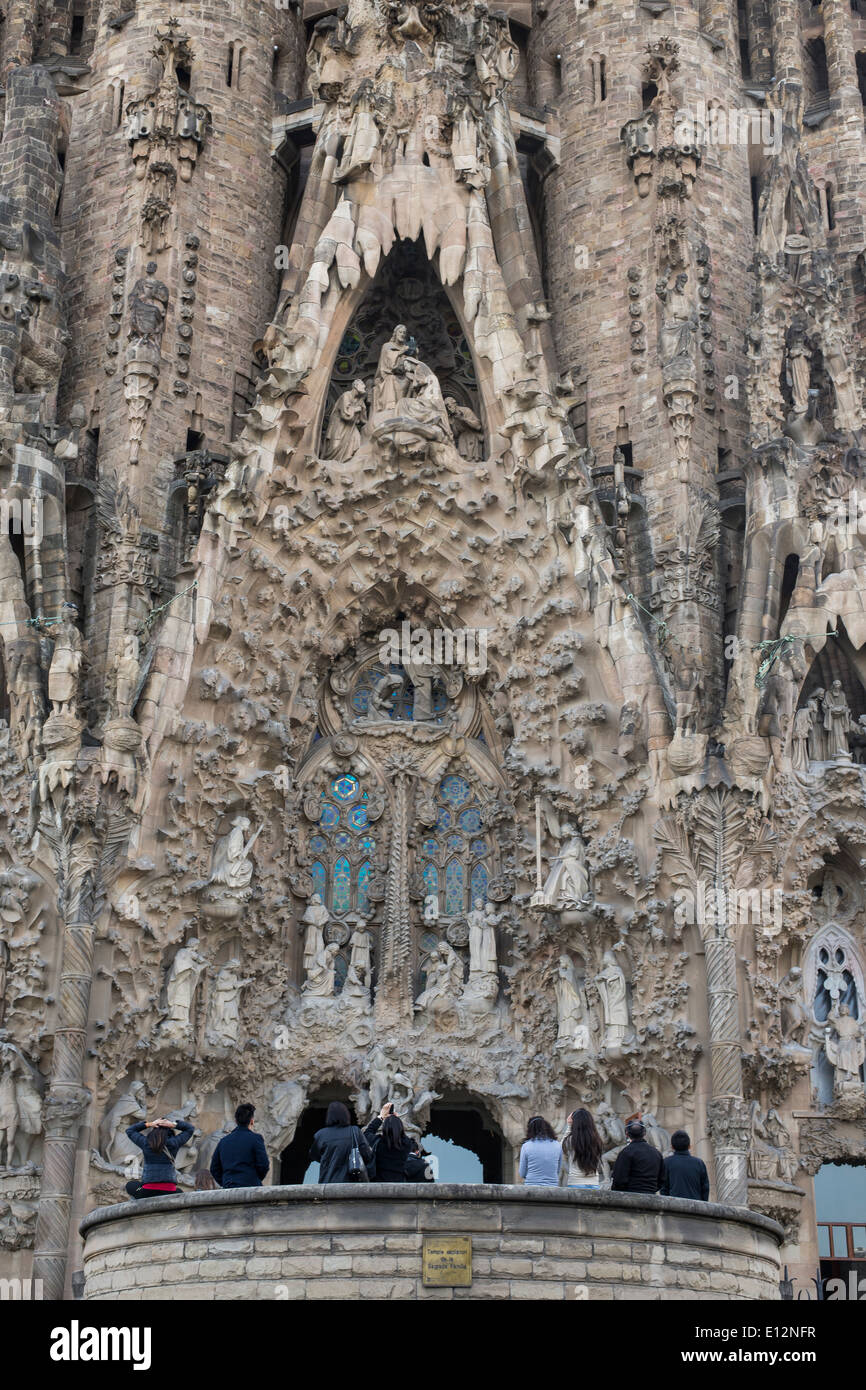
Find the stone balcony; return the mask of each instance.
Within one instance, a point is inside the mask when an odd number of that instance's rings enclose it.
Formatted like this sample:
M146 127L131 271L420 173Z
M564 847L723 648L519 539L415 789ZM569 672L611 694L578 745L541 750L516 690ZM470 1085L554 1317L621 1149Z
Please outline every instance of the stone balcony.
M349 1185L268 1187L181 1195L96 1209L83 1220L85 1299L110 1300L496 1299L611 1300L636 1299L779 1299L781 1226L749 1210L718 1204L620 1193L491 1185ZM463 1288L424 1285L421 1260L425 1239L471 1237L471 1284Z

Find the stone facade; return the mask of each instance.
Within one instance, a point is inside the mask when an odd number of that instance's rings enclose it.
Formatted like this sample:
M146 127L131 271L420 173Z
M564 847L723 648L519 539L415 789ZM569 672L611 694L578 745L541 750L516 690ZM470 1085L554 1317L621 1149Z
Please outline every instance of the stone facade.
M361 1191L356 1186L252 1191L153 1199L146 1210L117 1207L95 1211L83 1222L85 1299L301 1300L306 1299L566 1300L779 1299L779 1227L764 1217L721 1205L623 1194L527 1190L490 1186L437 1185L435 1189L385 1184ZM425 1237L441 1239L454 1235L471 1237L472 1283L466 1287L436 1287L422 1282L422 1248Z
M528 1116L592 1109L612 1158L637 1112L659 1148L683 1125L712 1170L714 1198L782 1221L785 1263L807 1289L818 1258L811 1176L825 1163L864 1160L866 723L863 395L866 18L849 0L548 0L505 7L354 0L344 9L185 0L182 8L10 0L0 27L5 132L0 149L0 1270L34 1275L59 1299L80 1267L79 1220L136 1170L125 1127L160 1110L191 1116L198 1133L179 1174L187 1187L241 1099L254 1100L277 1180L301 1173L308 1127L329 1098L351 1099L361 1120L390 1098L416 1134L473 1118L496 1177L511 1178Z

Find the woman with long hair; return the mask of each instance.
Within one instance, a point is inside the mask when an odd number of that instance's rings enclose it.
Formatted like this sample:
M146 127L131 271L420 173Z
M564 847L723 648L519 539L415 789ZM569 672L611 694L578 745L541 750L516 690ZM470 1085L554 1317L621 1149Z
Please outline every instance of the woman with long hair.
M373 1155L367 1142L357 1126L353 1125L348 1107L341 1101L332 1101L328 1107L325 1127L315 1133L309 1156L310 1162L318 1161L320 1165L319 1183L323 1184L342 1183L350 1181L349 1162L352 1150L357 1145L367 1170L372 1165Z
M578 1108L569 1115L567 1121L569 1129L562 1142L562 1153L567 1170L564 1174L567 1187L590 1188L599 1188L601 1179L601 1163L603 1144L590 1112L584 1108Z
M402 1121L395 1113L393 1103L388 1102L382 1108L378 1117L374 1118L364 1131L374 1153L374 1182L406 1182L406 1161L412 1151L412 1144L404 1128Z
M175 1194L182 1190L177 1186L174 1159L179 1149L191 1139L195 1132L194 1127L184 1120L173 1121L165 1118L159 1118L150 1122L142 1121L126 1129L126 1136L143 1151L144 1159L141 1180L126 1183L126 1192L135 1200L151 1197Z
M554 1131L550 1124L542 1116L532 1116L528 1122L526 1139L521 1148L519 1162L519 1176L526 1185L554 1186L558 1185L562 1158L562 1153Z

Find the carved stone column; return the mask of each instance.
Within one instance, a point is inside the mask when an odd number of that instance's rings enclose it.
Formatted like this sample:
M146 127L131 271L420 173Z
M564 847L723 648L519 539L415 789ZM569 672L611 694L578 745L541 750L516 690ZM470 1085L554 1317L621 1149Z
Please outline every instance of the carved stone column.
M375 1013L377 1022L385 1027L411 1020L413 1012L411 981L411 934L408 859L408 835L413 798L414 770L401 755L396 755L386 767L393 780L392 821L384 915L380 941L378 981L376 990Z
M43 1174L35 1241L33 1277L43 1280L45 1299L63 1300L78 1131L90 1095L83 1085L87 1021L90 999L94 942L94 924L80 921L67 923L64 932L57 1029L54 1038L53 1068L45 1108Z
M717 1200L739 1206L748 1206L747 1163L749 1144L749 1114L743 1093L737 986L737 958L731 927L722 922L704 940L707 980L712 1086L713 1097L708 1108L708 1122L714 1148Z

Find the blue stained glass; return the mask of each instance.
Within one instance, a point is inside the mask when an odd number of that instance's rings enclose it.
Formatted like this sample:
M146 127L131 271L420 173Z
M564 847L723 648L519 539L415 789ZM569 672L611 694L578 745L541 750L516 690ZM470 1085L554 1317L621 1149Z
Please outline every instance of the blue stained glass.
M450 828L451 824L451 816L450 812L443 808L438 811L436 825L439 830Z
M358 911L363 912L367 910L368 904L368 896L369 882L371 874L371 867L369 863L365 861L360 867L358 872L357 887L357 907Z
M444 778L440 786L440 796L442 800L451 804L456 807L463 805L471 796L469 783L463 778L455 775Z
M333 893L331 906L335 912L341 912L348 911L351 906L351 872L348 859L341 857L335 862L333 872Z
M460 850L463 846L463 841L461 836L457 835L451 835L447 837L446 844L446 848L452 850Z
M324 828L330 828L336 825L339 821L339 809L329 803L325 803L322 808L320 819L320 825Z
M463 865L457 860L453 860L447 865L445 880L445 904L444 909L446 917L460 914L464 908L464 872Z
M459 814L458 821L461 829L468 833L477 832L481 827L481 820L479 810L475 807L471 807Z
M313 892L317 893L321 896L323 901L326 901L326 897L327 877L325 868L321 862L316 861L312 864L310 872L313 883Z
M432 838L427 838L422 841L421 849L426 856L433 858L437 855L438 845L436 840Z
M348 820L353 829L359 830L365 828L367 824L367 810L365 806L361 805L356 805L348 812Z
M360 850L365 853L373 854L375 851L376 844L375 839L369 836L364 836L358 842Z
M485 840L474 840L471 845L471 851L474 857L479 857L484 856L487 852L487 846Z
M352 843L352 838L346 831L337 833L334 837L334 843L337 848L342 849L347 849Z
M433 894L438 896L438 872L434 864L428 863L424 865L422 872L422 877L427 894Z
M472 871L470 883L470 898L473 903L478 897L486 902L488 879L488 871L484 864L479 863L474 866Z
M334 780L332 784L332 793L337 800L345 801L354 797L358 790L359 786L358 779L352 776L344 776Z
M327 842L323 836L319 835L313 835L310 840L310 849L316 854L325 854L327 851Z

